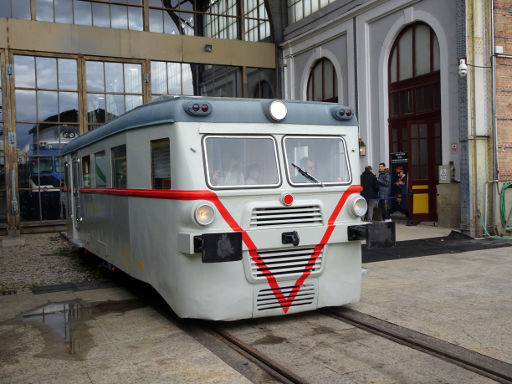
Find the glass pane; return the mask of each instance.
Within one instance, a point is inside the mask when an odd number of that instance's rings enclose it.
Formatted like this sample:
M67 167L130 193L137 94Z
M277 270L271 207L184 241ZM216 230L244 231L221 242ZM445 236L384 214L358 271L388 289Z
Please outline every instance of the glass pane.
M400 92L400 113L403 114L409 113L413 112L413 92L414 91L410 90L408 91L404 91Z
M114 95L106 94L106 122L110 121L121 115L125 112L124 103L124 95Z
M126 111L128 111L140 105L142 105L142 96L126 95L128 96L125 96L126 107Z
M434 33L433 44L433 71L438 71L440 68L440 52L439 43Z
M68 0L54 0L55 22L73 24L73 9L72 2Z
M71 90L77 90L77 65L76 60L72 59L58 59L58 75L59 89L64 90L62 89Z
M393 115L397 115L399 114L398 103L398 93L393 93L391 96L391 114Z
M91 4L88 2L74 0L74 16L75 24L84 25L88 25L88 26L92 25L92 19Z
M86 64L86 81L87 91L105 91L104 82L103 63L99 62L87 61Z
M166 62L159 62L151 61L151 89L153 94L167 94L167 89L166 68Z
M415 35L415 54L416 76L417 76L431 72L430 67L430 29L427 25L420 24L416 26Z
M169 139L164 139L162 140L151 141L151 155L152 187L155 189L171 189L171 170L170 147Z
M54 21L53 12L53 1L51 0L37 0L36 3L36 20L41 21L45 21L52 22ZM16 4L17 1L13 2Z
M110 27L109 5L108 4L96 3L92 3L93 23L94 26L103 27Z
M439 109L441 104L440 85L439 83L438 83L434 85L434 108Z
M127 169L126 146L124 145L118 147L112 148L111 153L112 160L113 182L113 188L127 188Z
M419 124L419 137L422 138L426 138L427 136L427 125L425 124Z
M416 112L419 112L428 110L432 109L432 86L426 86L428 87L424 87L416 89Z
M318 101L322 100L322 67L321 63L320 63L315 66L315 67L313 71L313 100L317 100Z
M151 32L162 33L163 31L163 26L162 11L158 10L150 9L149 12L149 31Z
M423 179L428 179L428 169L427 165L422 165L419 167L420 171L420 178Z
M142 31L143 29L143 17L142 8L138 7L128 7L128 25L130 30Z
M334 93L333 84L333 80L336 76L334 68L332 64L329 60L325 60L324 63L324 99L330 99L334 97Z
M141 64L124 64L125 82L125 92L130 93L142 93Z
M72 92L59 92L59 103L60 121L73 122L78 122L78 93Z
M30 0L13 0L11 1L12 5L12 17L15 18L31 20Z
M221 138L211 137L206 138L206 153L207 161L208 181L210 185L215 187L250 186L276 186L279 182L279 174L277 166L275 143L271 138L231 138L225 137Z
M440 123L435 123L434 126L436 138L435 136L434 141L434 146L435 164L437 165L441 164L441 146L440 127Z
M180 34L180 30L176 23L178 21L177 19L179 14L173 11L170 11L175 18L176 22L173 20L167 11L163 11L163 32L167 34Z
M350 181L350 175L346 157L345 148L343 139L335 137L320 137L314 138L308 137L296 138L288 137L284 140L286 153L287 169L290 182L295 184L345 183ZM305 171L308 175L303 175Z
M19 90L15 90L16 115L16 121L36 121L36 91Z
M15 74L14 79L16 87L22 87L35 88L35 68L34 57L30 56L22 56L14 55L14 72Z
M189 13L183 13L183 12L179 14L181 26L181 31L182 31L184 35L190 36L194 36L194 19L193 14ZM222 19L227 20L227 17ZM227 38L227 36L224 37Z
M105 62L105 75L106 91L109 92L120 92L118 93L124 92L123 71L123 63L115 63Z
M414 139L418 137L418 125L416 124L411 124L410 129L411 133L410 134L411 139Z
M182 77L183 95L194 95L194 91L193 80L191 64L183 64L181 65L182 71Z
M4 18L11 17L11 6L10 1L1 1L0 4L0 17L6 17Z
M95 153L95 175L96 187L106 187L106 178L107 172L106 165L105 152Z
M390 69L390 79L391 83L393 83L397 81L397 50L396 47L393 51L391 58Z
M111 18L111 22L112 28L121 29L128 29L127 11L127 7L126 6L116 5L112 5L110 6Z
M58 105L57 92L45 91L37 91L37 103L38 109L37 113L39 121L57 121L58 109Z
M181 63L167 63L168 77L168 89L169 94L179 95L182 93L181 88Z
M411 78L413 74L412 67L413 60L412 55L412 30L410 27L401 37L398 44L399 48L399 80Z
M51 58L37 57L36 60L37 86L39 88L53 89L57 89L57 64L55 58Z
M105 98L104 94L87 94L87 107L88 123L105 123Z

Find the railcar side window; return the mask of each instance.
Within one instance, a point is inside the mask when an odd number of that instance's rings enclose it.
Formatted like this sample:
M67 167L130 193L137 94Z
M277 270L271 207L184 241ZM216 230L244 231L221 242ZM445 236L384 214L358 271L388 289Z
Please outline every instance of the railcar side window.
M90 156L84 156L82 159L82 174L83 184L82 182L83 187L90 187L91 185L91 181L90 183L91 178L90 173Z
M169 139L162 139L160 140L155 140L151 141L151 164L152 186L153 189L170 189L171 187L170 148L170 143Z
M122 146L115 147L111 149L112 166L113 174L113 188L127 188L127 164L126 149L126 145L120 145Z
M96 187L106 187L106 176L107 172L106 169L106 165L105 152L103 151L95 154L95 177Z
M258 137L210 136L205 138L204 142L205 156L207 163L207 172L208 184L214 188L242 187L246 188L259 187L274 187L280 185L280 175L279 173L275 140L271 137Z
M291 184L300 186L304 185L321 184L345 184L351 182L351 175L349 169L345 143L342 137L295 137L289 136L284 139L288 177Z

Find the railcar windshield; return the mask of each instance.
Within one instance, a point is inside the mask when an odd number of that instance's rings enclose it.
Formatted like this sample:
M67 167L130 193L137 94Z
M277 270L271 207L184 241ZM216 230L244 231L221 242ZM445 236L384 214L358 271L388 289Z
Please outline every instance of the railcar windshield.
M289 136L284 138L284 145L285 149L288 179L292 185L301 186L310 186L316 184L321 185L328 184L346 184L351 182L351 176L348 161L345 142L342 137L309 137Z
M53 167L52 158L40 157L42 158L37 159L32 162L33 173L37 174L38 173L50 173L53 171Z
M273 137L256 136L252 137L222 136L209 136L204 138L204 146L207 170L207 182L213 188L242 188L275 187L279 186L281 182L277 158L276 143Z

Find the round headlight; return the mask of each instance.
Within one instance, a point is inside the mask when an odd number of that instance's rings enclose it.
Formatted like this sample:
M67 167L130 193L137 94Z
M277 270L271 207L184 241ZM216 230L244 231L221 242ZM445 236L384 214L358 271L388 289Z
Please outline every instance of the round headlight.
M199 225L205 226L210 224L213 222L215 214L214 208L211 205L207 204L203 204L196 207L194 214L194 217L196 221Z
M279 100L275 100L270 103L269 110L270 115L272 119L276 121L280 121L284 119L286 117L287 113L287 108L284 102L283 102Z
M368 206L366 201L365 198L364 198L360 196L356 196L352 201L352 212L355 216L360 217L364 216L366 214Z

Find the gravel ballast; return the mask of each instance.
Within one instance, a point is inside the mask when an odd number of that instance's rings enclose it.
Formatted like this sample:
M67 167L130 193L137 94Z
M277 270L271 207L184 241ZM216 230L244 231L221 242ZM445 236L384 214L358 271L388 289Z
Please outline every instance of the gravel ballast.
M17 238L1 237L0 258L0 295L25 293L30 292L32 288L70 283L79 283L92 281L97 279L97 270L87 263L78 249L74 247L58 233L49 233L45 234L27 234Z

